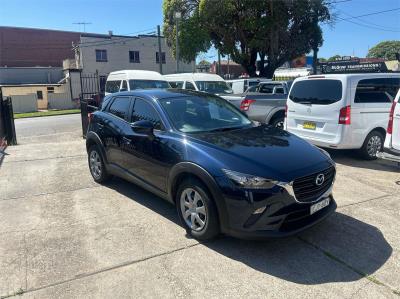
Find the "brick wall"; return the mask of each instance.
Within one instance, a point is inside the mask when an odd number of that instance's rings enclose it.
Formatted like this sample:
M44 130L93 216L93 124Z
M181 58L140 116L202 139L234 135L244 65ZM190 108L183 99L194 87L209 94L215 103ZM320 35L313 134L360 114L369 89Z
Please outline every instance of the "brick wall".
M72 42L78 43L80 39L80 33L69 32L53 30L23 28L5 27L0 27L0 66L19 67L47 66L62 67L62 61L67 58L74 58L74 53L72 50Z

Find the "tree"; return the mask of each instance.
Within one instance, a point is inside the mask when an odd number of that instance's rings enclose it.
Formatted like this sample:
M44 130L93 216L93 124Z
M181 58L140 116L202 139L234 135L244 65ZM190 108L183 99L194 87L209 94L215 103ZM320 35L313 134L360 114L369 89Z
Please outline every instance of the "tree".
M208 66L212 64L208 61L203 59L204 60L202 60L197 64L200 65L208 65Z
M337 60L337 59L342 57L343 56L337 54L329 58L328 59L329 62Z
M319 24L330 19L329 9L324 0L299 0L293 1L253 0L164 0L164 33L170 46L174 49L175 26L172 17L174 9L181 9L183 17L179 34L180 51L185 53L185 59L193 56L202 51L206 51L212 43L223 55L230 55L233 61L242 65L250 76L256 76L256 60L260 59L259 69L260 76L271 77L277 67L288 61L314 50L316 56L318 48L322 45L322 32Z
M400 53L400 41L392 40L394 41L387 41L381 42L376 45L370 49L369 50L367 56L369 58L384 58L388 60L395 60L396 58L396 53Z

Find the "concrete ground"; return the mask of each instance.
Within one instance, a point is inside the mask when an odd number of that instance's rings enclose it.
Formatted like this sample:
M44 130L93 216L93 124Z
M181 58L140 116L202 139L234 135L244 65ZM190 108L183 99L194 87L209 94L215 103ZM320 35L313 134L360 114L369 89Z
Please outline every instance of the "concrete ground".
M80 138L80 119L69 115L69 120L57 117L38 119L38 129L34 129L36 120L20 120L16 124L20 145L7 148L5 158L0 168L0 297L12 297L20 294L25 298L114 298L153 297L306 298L400 298L400 171L393 164L382 161L369 162L358 160L346 152L333 154L339 171L333 193L339 206L336 213L320 225L292 238L255 242L245 241L223 236L214 241L202 243L187 237L176 216L174 207L157 197L132 184L116 179L106 186L101 186L93 182L87 167L84 140ZM42 122L56 122L68 121L63 130L53 127L48 130L43 129ZM27 136L23 137L24 130L30 130Z

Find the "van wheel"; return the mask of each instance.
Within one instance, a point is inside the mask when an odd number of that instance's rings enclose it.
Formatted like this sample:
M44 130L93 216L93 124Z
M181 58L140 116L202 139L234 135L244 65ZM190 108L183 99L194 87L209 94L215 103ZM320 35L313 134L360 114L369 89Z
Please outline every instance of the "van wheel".
M215 204L206 187L198 179L191 178L182 182L177 192L176 199L176 207L180 219L187 232L195 238L199 240L208 240L216 237L219 233L219 223L217 210Z
M382 134L378 131L375 130L368 134L361 149L360 148L360 153L363 158L367 160L373 160L377 158L377 152L382 151L384 142L384 138Z

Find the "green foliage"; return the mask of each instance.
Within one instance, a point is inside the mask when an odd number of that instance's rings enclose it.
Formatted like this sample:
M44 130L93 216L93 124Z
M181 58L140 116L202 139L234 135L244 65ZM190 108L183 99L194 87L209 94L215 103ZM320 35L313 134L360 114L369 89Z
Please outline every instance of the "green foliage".
M337 54L329 58L328 59L329 62L334 61L338 58L341 58L342 56Z
M392 40L394 41L385 41L380 43L376 45L370 49L367 55L367 57L372 58L384 58L388 60L395 60L396 58L395 54L400 52L400 41Z
M206 52L212 44L224 55L229 54L234 61L242 65L251 76L255 75L257 58L261 57L260 76L272 77L274 70L286 61L293 59L318 48L323 44L322 33L319 24L330 19L329 9L324 0L298 0L294 1L256 0L164 0L163 6L164 16L164 33L175 54L175 38L176 30L173 16L175 11L179 10L182 14L182 20L179 24L179 40L181 56L187 61L192 59L200 52Z

